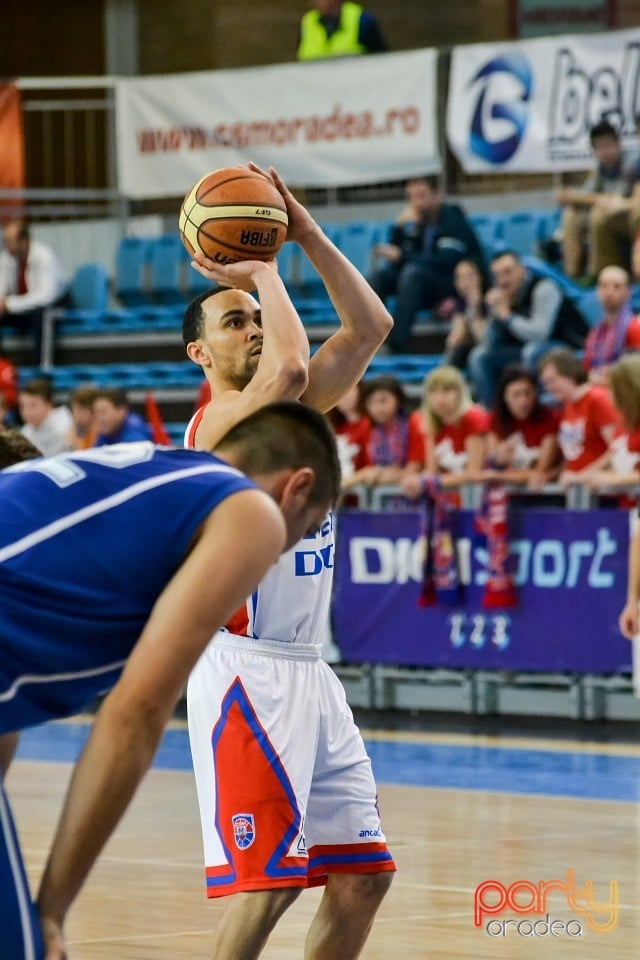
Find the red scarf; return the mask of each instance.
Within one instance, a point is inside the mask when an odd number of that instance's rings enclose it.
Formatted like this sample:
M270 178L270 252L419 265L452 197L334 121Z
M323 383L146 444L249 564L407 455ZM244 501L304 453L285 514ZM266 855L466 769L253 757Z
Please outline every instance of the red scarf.
M453 534L451 519L452 509L442 489L439 478L435 476L427 476L422 479L424 508L423 521L423 530L425 538L425 554L423 588L418 602L420 606L430 606L440 602L455 606L460 603L460 586L458 573L456 543Z
M508 493L502 481L492 480L485 485L482 502L475 518L476 529L485 536L488 556L487 577L482 605L485 608L511 608L517 603L512 574L507 569L509 553L508 534Z

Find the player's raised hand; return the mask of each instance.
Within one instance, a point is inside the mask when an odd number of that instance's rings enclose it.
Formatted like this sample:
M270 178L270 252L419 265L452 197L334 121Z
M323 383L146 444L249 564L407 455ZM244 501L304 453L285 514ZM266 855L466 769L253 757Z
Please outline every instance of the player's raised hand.
M248 165L251 170L262 175L271 181L281 194L286 204L288 220L287 240L301 243L307 235L318 229L318 225L307 209L295 198L273 166L269 167L267 172L251 161Z
M265 261L244 260L233 263L221 264L207 257L200 252L196 252L191 262L192 267L198 271L205 278L224 287L240 289L250 293L257 288L256 278L260 271L268 270L277 273L277 264L275 260Z

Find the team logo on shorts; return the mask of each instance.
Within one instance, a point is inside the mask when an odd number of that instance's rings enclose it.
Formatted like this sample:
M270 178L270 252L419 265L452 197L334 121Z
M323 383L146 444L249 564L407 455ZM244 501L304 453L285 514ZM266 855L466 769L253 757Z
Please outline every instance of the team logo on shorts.
M253 844L255 837L255 824L253 814L243 814L237 814L232 817L232 821L234 832L234 837L236 845L240 850L244 850L248 848Z

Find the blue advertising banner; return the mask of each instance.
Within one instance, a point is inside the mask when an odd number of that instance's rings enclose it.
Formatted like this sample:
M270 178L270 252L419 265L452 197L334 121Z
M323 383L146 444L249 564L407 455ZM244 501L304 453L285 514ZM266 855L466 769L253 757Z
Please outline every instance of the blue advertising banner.
M568 511L532 509L513 510L510 522L510 563L517 589L517 606L507 610L482 608L487 562L486 548L474 530L474 513L460 510L454 517L460 575L463 585L461 606L418 606L422 579L424 544L419 537L420 519L418 512L374 513L344 510L339 515L333 612L335 636L345 662L368 662L411 666L497 669L589 673L631 672L631 646L618 631L617 618L625 603L630 516L623 510Z

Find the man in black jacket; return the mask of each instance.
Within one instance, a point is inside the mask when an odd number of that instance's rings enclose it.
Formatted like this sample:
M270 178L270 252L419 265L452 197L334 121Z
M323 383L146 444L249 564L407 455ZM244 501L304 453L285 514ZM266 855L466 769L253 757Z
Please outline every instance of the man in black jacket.
M537 275L526 267L515 252L506 250L495 254L491 262L494 283L485 296L490 321L484 342L473 348L468 359L468 370L475 385L477 400L488 408L492 406L497 382L505 365L519 361L535 373L542 357L553 348L563 346L579 350L583 348L589 326L574 303L565 295L556 281L548 276Z
M376 246L376 252L385 262L368 280L382 300L396 294L396 305L393 329L387 341L389 348L395 353L405 352L409 346L412 328L417 312L422 309L429 309L454 294L453 275L457 263L463 258L476 261L484 273L484 259L480 244L463 210L457 205L445 202L436 177L420 177L408 181L406 189L408 204L399 216L391 231L390 242Z

